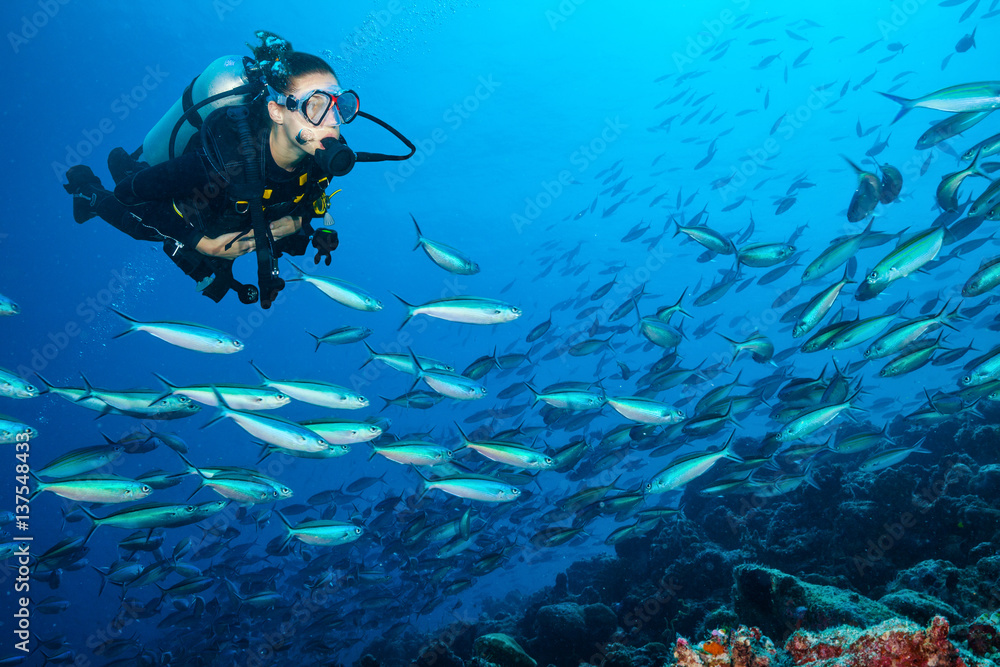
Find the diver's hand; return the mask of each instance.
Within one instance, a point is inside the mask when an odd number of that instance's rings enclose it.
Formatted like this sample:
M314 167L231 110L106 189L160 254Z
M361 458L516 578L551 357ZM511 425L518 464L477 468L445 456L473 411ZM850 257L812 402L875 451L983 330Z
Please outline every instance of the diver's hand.
M301 216L286 216L270 223L270 228L272 235L275 240L294 234L301 230L302 226L302 220Z
M202 237L196 245L196 250L205 255L227 259L235 259L255 250L255 242L252 232L232 232L214 238Z

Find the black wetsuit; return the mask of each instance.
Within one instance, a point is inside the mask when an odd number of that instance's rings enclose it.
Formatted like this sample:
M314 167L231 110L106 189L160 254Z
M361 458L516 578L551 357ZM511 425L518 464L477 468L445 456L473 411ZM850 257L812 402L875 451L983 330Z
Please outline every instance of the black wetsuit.
M246 231L252 236L248 202L237 202L227 191L228 184L237 180L248 163L238 150L239 140L237 129L221 108L210 116L202 133L194 135L182 155L166 162L132 173L116 184L114 195L101 198L94 209L97 215L136 240L163 242L165 252L187 274L199 282L215 273L215 287L204 293L218 302L227 292L232 280L232 260L203 255L194 248L203 236L211 238L234 231ZM275 254L303 255L313 232L309 220L318 214L313 205L330 181L311 156L303 159L291 173L275 164L269 148L269 128L262 128L252 133L256 150L250 168L263 168L265 221L270 222L289 215L302 217L302 230L275 242Z

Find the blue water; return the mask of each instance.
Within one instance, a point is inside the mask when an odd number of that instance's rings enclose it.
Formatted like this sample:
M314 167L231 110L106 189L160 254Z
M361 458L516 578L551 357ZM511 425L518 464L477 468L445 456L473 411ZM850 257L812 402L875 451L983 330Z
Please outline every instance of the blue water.
M8 129L0 291L21 305L21 315L4 319L0 366L40 373L57 386L81 386L80 372L99 388L158 387L153 371L179 383L255 383L250 358L272 377L324 380L358 389L373 402L361 416L376 415L382 400L408 391L411 379L376 363L359 370L367 355L362 345L314 348L309 335L346 325L369 326L376 350L425 354L462 368L482 354L530 349L523 337L560 302L581 296L584 302L555 313L543 353L594 318L575 319L590 293L613 277L599 272L623 265L600 320L647 283L639 312L649 316L688 289L689 331L719 312L718 332L741 339L757 328L783 350L798 344L770 304L802 275L796 268L771 286L753 286L702 309L689 304L698 282L702 290L732 265L727 257L699 264L701 248L666 234L652 251L642 242L707 207L709 226L731 235L755 219L754 241L783 241L807 224L796 244L807 264L834 237L862 230L844 215L857 180L840 155L860 163L876 139L890 140L877 159L900 167L906 181L899 202L877 208L875 228L889 233L925 230L937 215L933 193L941 176L961 168L941 150L923 177L918 174L931 152L913 148L919 134L946 114L918 109L891 126L899 106L877 94L903 82L896 94L912 98L946 86L995 78L997 24L986 1L961 22L967 4L845 2L819 7L788 2L600 3L595 0L503 3L441 2L277 5L253 0L194 3L59 2L9 2L3 11L7 45L0 48L6 95L2 115ZM62 186L64 168L82 159L109 185L104 159L115 145L132 150L202 67L222 54L243 54L256 29L269 29L291 40L298 50L329 55L342 83L358 91L364 108L395 125L421 149L410 162L359 166L339 183L332 210L341 239L332 267L314 270L358 283L384 301L383 311L363 314L339 306L308 285L293 282L270 312L240 304L232 294L218 305L202 297L155 245L133 241L97 219L77 226ZM637 388L619 376L615 358L642 374L660 355L656 350L623 351L642 341L636 329L613 339L618 352L536 361L530 373L485 378L491 397L472 403L445 401L428 411L387 408L393 434L429 431L440 443L457 446L453 422L505 403L494 395L521 378L538 384L603 379L608 395L628 395ZM25 401L4 400L0 410L38 428L30 459L36 467L72 449L126 434L137 422L124 416L103 418L52 395ZM366 445L355 445L349 457L318 462L293 461L274 474L296 491L293 503L367 475L388 475L366 492L362 503L417 489L418 477L392 462L368 459ZM469 615L483 597L538 590L576 558L614 550L601 544L614 525L603 521L591 540L519 562L518 555L458 597ZM64 573L57 595L71 601L67 612L33 619L35 638L64 633L78 653L117 611L117 592L96 597L98 578L90 568ZM871 317L910 294L916 309L937 297L955 299L966 277L997 248L990 242L957 262L895 284L877 301L853 302L851 285L840 299L849 311ZM194 321L240 336L247 350L233 356L197 354L138 333L113 339L124 327L107 304L140 319ZM404 312L392 292L413 303L460 294L502 298L524 311L519 320L490 328L419 318L398 331ZM259 453L247 434L228 421L200 431L213 411L205 407L197 417L154 426L183 436L197 465L253 465ZM877 426L920 405L923 389L954 390L960 365L925 368L901 379L880 379L873 365L858 373L870 402L892 395L904 404L868 417ZM414 250L413 213L428 237L460 248L480 264L478 276L450 276ZM60 533L60 499L45 493L32 507L31 532L43 550L65 535L82 535L85 523L70 524ZM996 313L994 306L946 337L948 346L990 350L998 337L982 326ZM728 361L727 343L711 335L680 344L684 367ZM610 216L601 213L621 198L600 194L605 170L620 160L633 195ZM388 135L361 120L344 131L355 149L396 151ZM161 446L155 452L126 458L119 475L179 467L177 456ZM107 566L124 531L103 527L90 543L89 565ZM580 484L546 472L535 491L543 502L570 494ZM814 378L834 354L793 355L795 374ZM959 154L997 129L989 119L950 143ZM584 432L593 440L625 420L607 408ZM493 430L541 424L536 407L492 425ZM315 418L331 412L298 402L278 412L289 419ZM731 367L749 381L775 371L742 357ZM778 202L799 177L810 181L787 212L775 216ZM641 460L622 483L644 481L667 460ZM740 435L762 437L768 429L765 409L743 423ZM342 554L371 567L380 547L367 542ZM261 547L281 530L275 520L258 535L245 526L240 541L255 540ZM940 63L978 22L977 47ZM859 253L859 276L889 251L889 245ZM149 499L180 503L194 487L187 482ZM802 302L837 278L838 272L802 288L792 304ZM451 600L431 616L410 621L426 629L447 620ZM621 243L626 232L642 220L652 226L641 242ZM536 444L558 448L574 433L544 433ZM167 531L167 546L202 531L188 527ZM13 475L13 449L4 451L4 489ZM253 281L255 264L243 258L236 277ZM136 626L146 642L158 637L153 620ZM502 528L526 540L542 525ZM361 627L349 635L366 643L379 631ZM836 355L841 364L861 359L856 348ZM8 576L0 599L13 605L13 584ZM11 653L6 615L0 657ZM669 403L685 396L676 388L659 396ZM695 170L716 138L714 159ZM970 179L962 198L983 189ZM621 469L590 481L608 484ZM878 130L859 138L855 125ZM729 187L711 187L738 172ZM578 247L570 263L558 258ZM695 446L722 444L719 436ZM746 197L734 211L720 209ZM989 221L975 236L991 234Z

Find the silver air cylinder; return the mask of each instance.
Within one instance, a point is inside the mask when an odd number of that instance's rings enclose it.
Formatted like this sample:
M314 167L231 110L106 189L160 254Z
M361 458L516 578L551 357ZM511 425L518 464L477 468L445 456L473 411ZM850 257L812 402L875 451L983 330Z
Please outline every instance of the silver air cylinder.
M231 90L248 83L241 56L232 55L221 57L212 62L195 80L192 87L191 104L196 104L211 96ZM143 142L143 149L141 159L153 165L167 161L169 157L169 141L174 128L184 112L182 95L147 134ZM246 95L221 98L200 108L197 112L203 120L214 110L222 107L249 103ZM181 155L188 142L198 130L186 120L176 135L174 142L174 157Z

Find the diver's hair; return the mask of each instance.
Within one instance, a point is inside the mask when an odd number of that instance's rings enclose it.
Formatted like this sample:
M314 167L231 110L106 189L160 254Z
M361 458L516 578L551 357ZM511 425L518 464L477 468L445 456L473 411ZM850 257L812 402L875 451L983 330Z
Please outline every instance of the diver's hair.
M295 51L290 42L271 32L262 30L254 33L261 43L256 46L247 44L264 73L267 83L276 90L284 94L290 91L294 79L304 75L318 73L336 76L334 70L323 58L307 53Z

